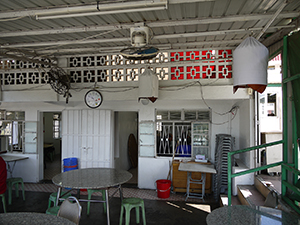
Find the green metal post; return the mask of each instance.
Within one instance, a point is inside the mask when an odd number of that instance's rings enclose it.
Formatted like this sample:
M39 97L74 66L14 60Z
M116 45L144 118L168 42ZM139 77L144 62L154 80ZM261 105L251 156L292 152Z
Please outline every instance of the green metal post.
M293 160L294 168L297 168L298 170L298 151L297 134L297 128L296 117L296 113L295 104L293 104L293 112L292 110L293 114ZM297 179L298 181L298 177L295 173L294 175L294 179L293 179L296 184Z
M288 141L287 143L288 137L288 131L287 104L288 99L287 94L287 83L282 83L282 91L283 99L282 97L283 111L283 162L286 163L288 162L287 158L288 152ZM283 49L282 64L283 70L282 77L283 75L282 80L286 79L288 75L288 68L287 55L288 51L287 47L287 37L286 35L283 39ZM283 167L282 170L282 181L287 179L287 175L286 171ZM282 191L282 195L285 196L286 192L286 186L281 181Z
M231 206L231 202L232 188L232 167L231 158L232 158L230 153L229 151L227 156L228 158L228 191L227 189L228 193L228 206Z

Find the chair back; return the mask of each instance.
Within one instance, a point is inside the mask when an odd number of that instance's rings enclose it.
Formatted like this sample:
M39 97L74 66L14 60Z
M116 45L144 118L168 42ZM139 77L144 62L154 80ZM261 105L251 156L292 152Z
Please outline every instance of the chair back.
M79 224L80 219L81 215L82 208L77 198L71 196L66 199L65 199L61 205L59 210L57 216L65 218L77 224Z

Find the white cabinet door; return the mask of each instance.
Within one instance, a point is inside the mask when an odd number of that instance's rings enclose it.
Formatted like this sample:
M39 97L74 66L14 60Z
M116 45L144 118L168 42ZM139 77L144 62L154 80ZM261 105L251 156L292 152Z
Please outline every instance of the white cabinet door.
M112 112L108 110L67 110L63 112L62 121L63 119L62 150L62 154L63 158L74 157L78 157L78 164L79 168L106 167L112 167L113 152L112 149Z

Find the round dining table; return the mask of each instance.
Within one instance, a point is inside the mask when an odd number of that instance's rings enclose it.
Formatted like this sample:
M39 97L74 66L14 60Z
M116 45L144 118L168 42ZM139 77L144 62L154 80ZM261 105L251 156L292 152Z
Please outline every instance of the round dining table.
M65 218L43 213L29 212L12 212L10 213L0 213L0 225L29 225L27 224L34 225L74 225L75 223Z
M261 206L259 206L233 205L235 206L226 206L218 208L212 211L206 218L207 225L230 225L234 224L243 225L274 225L300 225L300 217L294 214L288 212L273 208Z
M105 199L107 216L107 224L110 225L109 208L109 198L108 189L112 187L118 187L120 193L120 197L122 201L122 190L121 185L128 181L132 178L132 174L125 170L120 170L112 168L85 168L81 169L76 169L61 173L53 177L52 180L53 183L58 186L58 189L56 205L58 204L58 200L61 196L61 188L78 189L76 190L85 189L92 189L94 190L105 189L105 193L106 197ZM97 200L92 200L82 199L78 198L79 201L102 202L102 203L105 201Z

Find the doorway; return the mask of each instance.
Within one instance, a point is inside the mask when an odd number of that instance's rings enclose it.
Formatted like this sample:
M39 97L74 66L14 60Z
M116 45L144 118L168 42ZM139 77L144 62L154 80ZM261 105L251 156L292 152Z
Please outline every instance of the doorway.
M61 112L44 112L43 115L43 140L44 162L44 178L43 176L44 181L51 181L54 176L60 173L61 173Z
M115 124L114 145L115 152L114 165L116 169L121 169L129 171L133 176L131 180L127 183L134 185L138 185L138 141L137 143L138 137L138 112L115 112L114 115Z

